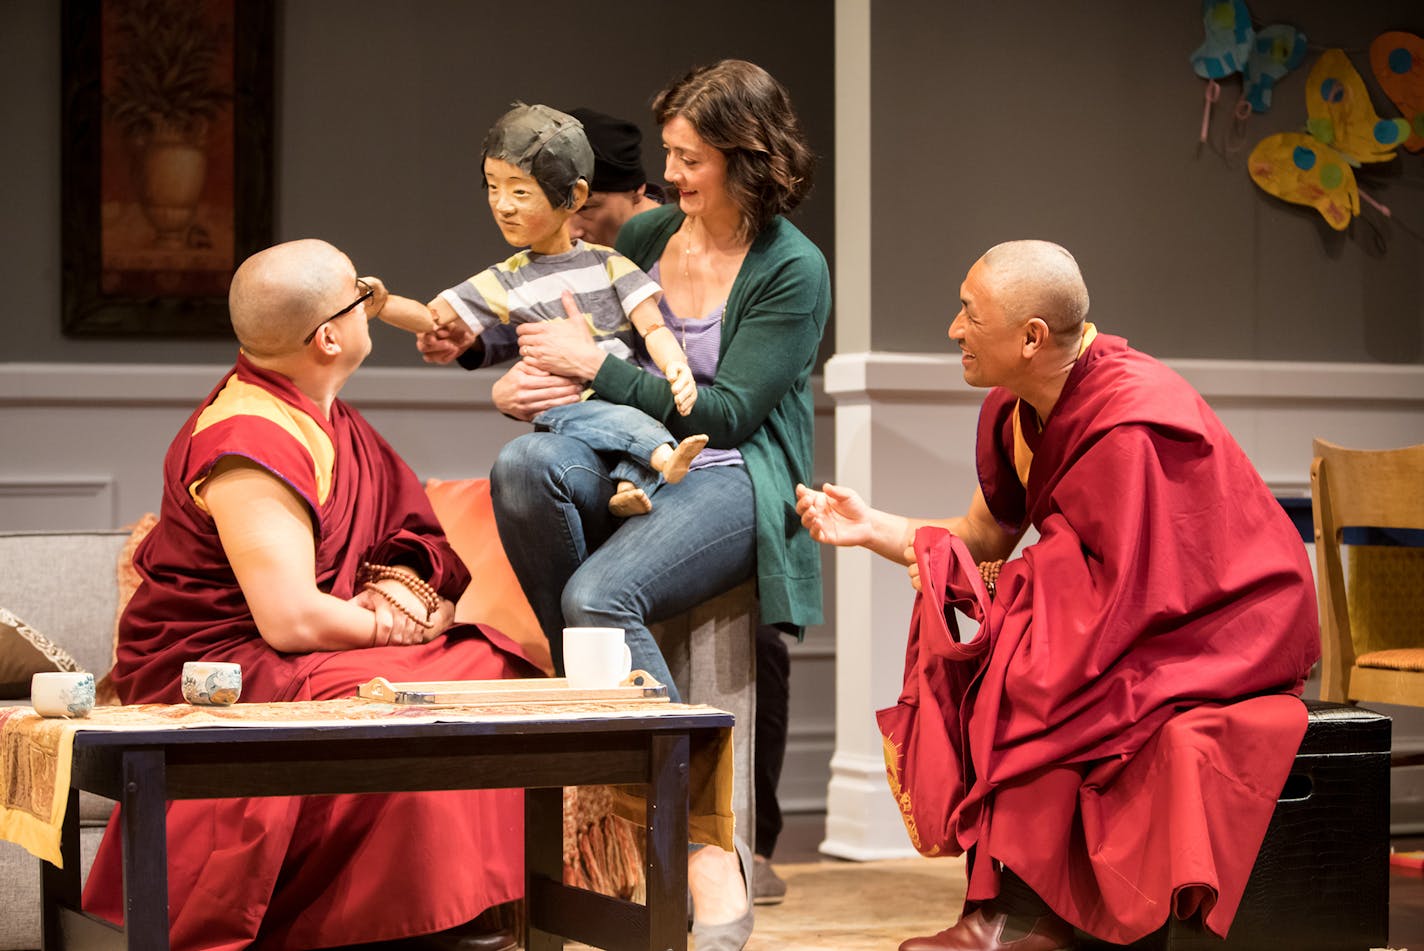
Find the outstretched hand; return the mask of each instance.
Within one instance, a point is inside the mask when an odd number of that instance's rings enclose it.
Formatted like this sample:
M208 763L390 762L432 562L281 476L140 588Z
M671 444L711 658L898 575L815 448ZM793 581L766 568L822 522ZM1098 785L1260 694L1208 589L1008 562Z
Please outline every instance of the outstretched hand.
M871 510L856 491L826 482L819 491L800 484L796 486L796 507L802 523L817 542L841 546L865 545L872 540Z
M380 278L368 275L358 279L371 288L372 296L365 309L368 315L379 317L386 305L389 292L384 283Z
M359 279L371 288L372 296L366 307L367 317L375 317L392 326L418 334L430 332L436 328L437 322L429 306L407 297L390 293L382 280L374 276L365 276Z

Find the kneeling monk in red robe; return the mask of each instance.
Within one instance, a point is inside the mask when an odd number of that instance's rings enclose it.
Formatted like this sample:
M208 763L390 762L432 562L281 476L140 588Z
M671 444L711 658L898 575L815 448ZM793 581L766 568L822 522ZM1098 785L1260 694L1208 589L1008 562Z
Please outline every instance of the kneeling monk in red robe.
M1303 542L1243 452L1198 394L1172 370L1085 322L1089 296L1073 256L1047 241L1017 241L991 248L969 271L949 335L961 348L964 377L970 385L993 387L981 408L976 457L979 486L964 518L913 520L872 509L848 488L797 489L802 521L820 542L863 546L910 567L919 596L900 704L879 714L891 781L916 847L928 854L970 854L966 908L957 924L935 935L905 940L900 951L1055 951L1073 945L1073 928L1124 945L1159 929L1170 916L1200 915L1208 930L1226 935L1307 722L1298 694L1320 648L1314 589ZM976 566L1007 558L1030 524L1040 537L999 570L992 600ZM944 618L948 604L966 608L982 625L968 644L953 637Z
M236 365L185 424L166 455L160 519L134 556L141 583L122 617L113 683L124 703L179 702L182 663L199 659L241 663L244 701L292 701L346 697L373 675L398 680L480 679L538 675L514 644L492 630L452 624L453 606L470 576L447 543L414 473L364 419L336 396L372 349L368 321L386 302L385 290L375 279L358 279L349 258L326 242L301 239L254 254L235 273L230 292L231 320L242 349ZM171 944L174 949L318 948L430 934L458 926L523 893L522 790L491 790L171 802L167 811ZM118 816L108 828L86 888L86 908L118 922L124 905ZM493 934L478 947L513 947Z

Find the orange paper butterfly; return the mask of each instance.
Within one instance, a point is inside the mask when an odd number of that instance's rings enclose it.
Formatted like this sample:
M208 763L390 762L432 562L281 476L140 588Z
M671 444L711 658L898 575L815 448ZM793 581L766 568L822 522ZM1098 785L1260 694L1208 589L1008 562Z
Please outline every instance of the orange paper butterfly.
M1411 136L1402 144L1411 152L1424 151L1424 39L1411 33L1395 31L1382 34L1373 41L1370 48L1371 67L1378 82L1388 98L1395 104L1411 127Z

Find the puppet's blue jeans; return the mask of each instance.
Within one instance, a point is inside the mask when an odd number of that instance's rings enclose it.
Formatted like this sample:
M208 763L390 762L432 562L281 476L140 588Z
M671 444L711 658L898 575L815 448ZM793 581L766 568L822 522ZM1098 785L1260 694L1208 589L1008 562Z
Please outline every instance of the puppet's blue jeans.
M533 422L537 430L552 432L579 440L595 451L621 454L621 458L613 465L610 474L614 481L629 481L641 488L650 498L661 484L661 475L649 465L653 452L659 445L668 444L676 445L677 441L661 423L637 408L592 399L553 407L535 416Z

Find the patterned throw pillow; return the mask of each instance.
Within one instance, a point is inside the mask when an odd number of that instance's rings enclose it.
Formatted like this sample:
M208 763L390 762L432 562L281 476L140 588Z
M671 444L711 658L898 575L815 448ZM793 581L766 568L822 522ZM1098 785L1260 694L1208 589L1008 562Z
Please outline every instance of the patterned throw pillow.
M76 671L80 669L78 662L67 652L4 608L0 608L0 699L17 699L29 696L31 678L34 673L50 671Z

